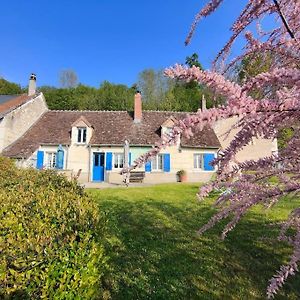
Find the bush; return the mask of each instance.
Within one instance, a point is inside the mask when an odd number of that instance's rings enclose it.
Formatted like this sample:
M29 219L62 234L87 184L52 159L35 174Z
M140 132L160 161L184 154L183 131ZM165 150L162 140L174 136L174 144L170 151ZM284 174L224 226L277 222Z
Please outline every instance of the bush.
M96 204L86 196L82 188L73 181L69 181L62 176L50 171L22 170L17 169L11 161L0 157L0 294L0 298L34 299L38 298L63 299L96 299L103 298L104 292L101 282L108 267L103 245L101 241L103 237L105 220L100 214Z

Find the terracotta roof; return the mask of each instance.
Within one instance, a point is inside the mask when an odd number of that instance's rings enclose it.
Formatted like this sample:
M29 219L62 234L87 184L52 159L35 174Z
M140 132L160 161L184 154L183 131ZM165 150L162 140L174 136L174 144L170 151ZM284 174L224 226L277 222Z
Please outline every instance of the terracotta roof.
M93 134L89 144L94 145L123 145L126 138L132 145L152 145L159 140L161 131L161 126L168 118L172 116L178 119L184 118L187 113L155 111L143 111L142 123L133 123L133 112L119 111L48 111L27 131L25 135L4 150L2 154L7 156L19 158L28 158L40 145L61 144L70 144L71 130L72 124L82 116L93 126ZM211 128L206 127L200 132L196 133L192 139L181 138L181 143L182 147L220 148L220 144L216 135Z
M15 95L11 96L7 95L1 95L3 100L0 104L0 118L4 117L5 115L23 104L30 100L33 96L28 96L27 94L23 94L21 95Z

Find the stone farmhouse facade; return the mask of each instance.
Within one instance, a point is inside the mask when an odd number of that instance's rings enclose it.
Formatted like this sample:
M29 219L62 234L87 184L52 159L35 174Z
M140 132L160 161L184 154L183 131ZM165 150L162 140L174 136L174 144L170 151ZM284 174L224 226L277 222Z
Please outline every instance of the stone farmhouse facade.
M151 111L142 111L141 93L135 94L134 112L120 111L52 111L47 108L43 94L35 92L35 77L31 77L29 87L29 95L23 95L4 101L0 102L0 151L2 155L14 158L20 167L31 167L41 169L56 169L60 172L64 172L68 176L78 176L79 182L100 182L121 183L123 179L120 172L124 165L124 145L126 139L129 143L130 147L128 160L130 164L142 154L148 151L160 139L162 135L167 134L177 120L183 119L187 113L179 112ZM145 183L177 182L177 171L183 170L187 172L188 182L205 182L211 179L216 170L209 164L228 141L218 137L232 122L224 123L214 129L206 126L201 132L197 132L190 140L182 136L176 146L168 147L149 162L136 171L143 173ZM241 158L246 159L252 155L261 157L271 155L273 151L277 151L277 141L258 140L243 151ZM1 105L7 109L1 109Z

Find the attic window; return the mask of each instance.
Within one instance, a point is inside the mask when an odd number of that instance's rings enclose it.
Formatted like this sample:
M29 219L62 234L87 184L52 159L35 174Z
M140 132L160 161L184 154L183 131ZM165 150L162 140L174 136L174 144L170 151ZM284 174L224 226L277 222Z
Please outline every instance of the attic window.
M164 134L166 135L170 135L170 133L171 133L173 128L171 127L164 127Z
M86 134L87 130L86 127L78 127L77 130L78 128L77 142L80 143L86 143Z

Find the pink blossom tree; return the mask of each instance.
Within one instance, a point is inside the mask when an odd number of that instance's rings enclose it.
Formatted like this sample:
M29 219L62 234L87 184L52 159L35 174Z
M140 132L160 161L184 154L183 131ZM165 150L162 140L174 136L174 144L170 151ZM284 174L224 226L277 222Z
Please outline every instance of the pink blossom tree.
M191 137L196 130L201 130L204 126L213 125L216 121L236 116L239 120L235 126L239 131L229 145L213 163L218 166L217 178L213 181L201 187L198 194L199 198L203 200L213 189L226 189L215 201L220 210L199 230L200 235L224 218L231 217L230 221L225 227L222 233L222 238L226 237L227 233L234 228L237 223L245 213L255 205L260 204L270 207L287 194L293 193L297 194L300 190L300 127L295 126L300 118L300 0L248 0L247 4L232 26L232 35L228 42L219 53L214 61L212 71L202 70L196 67L189 68L182 65L176 65L166 70L165 74L170 77L187 81L196 81L207 86L215 93L226 99L226 105L195 113L178 122L168 137L164 136L161 141L157 143L153 149L136 160L127 171L143 164L162 149L175 144L180 135ZM267 297L272 298L283 284L289 275L293 275L297 270L300 257L300 208L296 208L291 214L283 226L279 238L288 242L293 245L293 253L288 264L282 267L270 281L267 291ZM294 133L283 150L278 154L256 160L251 160L240 163L235 160L235 156L240 150L251 142L253 137L272 139L276 138L279 130L288 127L294 127ZM252 78L247 78L242 86L227 79L226 72L236 63L249 55L272 56L271 69ZM210 0L196 16L186 41L189 44L199 21L214 12L222 4L223 0ZM228 61L228 56L233 43L242 33L245 37L246 45L242 54L232 61ZM254 22L260 23L264 17L275 17L274 27L271 31L265 32L260 27L257 33L247 31L250 25ZM276 176L279 182L276 186L271 184L269 178ZM261 98L254 98L250 92L260 90ZM295 232L293 236L285 234L289 228L293 228ZM226 65L222 72L216 72L220 65Z

